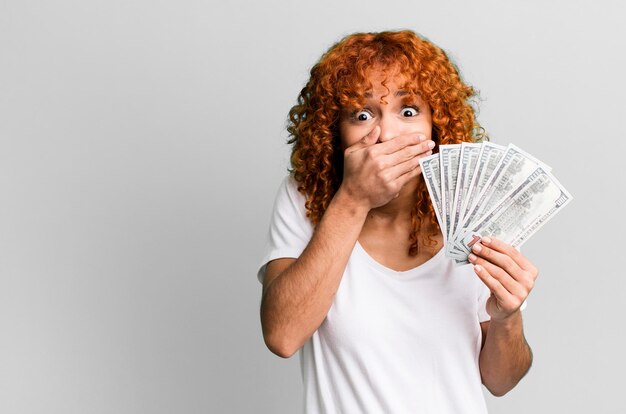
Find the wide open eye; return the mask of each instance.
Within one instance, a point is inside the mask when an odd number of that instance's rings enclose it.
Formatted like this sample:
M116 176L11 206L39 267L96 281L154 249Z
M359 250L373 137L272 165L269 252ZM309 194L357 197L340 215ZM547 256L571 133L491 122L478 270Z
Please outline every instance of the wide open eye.
M363 110L355 112L353 116L355 120L360 121L366 121L372 119L372 116L370 112L366 110Z
M419 113L418 109L413 107L404 107L402 110L402 115L405 117L413 117L418 115Z

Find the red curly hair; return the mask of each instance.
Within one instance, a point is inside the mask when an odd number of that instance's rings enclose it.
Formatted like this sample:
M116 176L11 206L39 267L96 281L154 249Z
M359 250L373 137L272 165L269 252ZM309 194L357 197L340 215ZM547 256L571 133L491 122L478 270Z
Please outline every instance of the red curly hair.
M431 108L433 125L432 138L437 145L433 151L438 152L438 145L478 141L487 137L477 121L472 98L476 97L476 91L461 80L458 70L442 49L411 31L360 33L349 35L330 48L312 68L308 82L299 94L297 105L293 106L289 113L288 131L290 135L288 142L292 147L290 172L298 184L298 189L306 198L307 216L314 226L318 224L343 180L343 151L341 147L339 132L339 119L343 109L363 107L365 92L373 88L368 78L374 68L399 74L405 82L402 88L421 97ZM433 238L440 230L423 180L419 180L416 196L416 203L411 212L412 225L409 234L409 255L416 255L418 251L418 234L423 226L421 245L434 245Z

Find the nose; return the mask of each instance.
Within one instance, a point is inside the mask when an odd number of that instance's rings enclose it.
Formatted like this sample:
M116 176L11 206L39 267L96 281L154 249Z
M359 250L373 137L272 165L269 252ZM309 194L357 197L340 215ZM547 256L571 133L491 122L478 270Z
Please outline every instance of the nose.
M380 118L379 125L381 129L379 140L380 142L384 142L389 140L399 135L400 135L399 127L397 122L392 116L387 114L383 114Z

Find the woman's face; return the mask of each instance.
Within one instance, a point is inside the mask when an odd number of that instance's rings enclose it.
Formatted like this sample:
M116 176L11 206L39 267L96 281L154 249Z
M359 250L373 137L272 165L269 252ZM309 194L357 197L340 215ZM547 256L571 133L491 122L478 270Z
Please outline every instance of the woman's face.
M421 133L430 141L432 133L432 126L431 109L419 96L411 96L410 92L398 88L400 77L392 77L387 82L387 88L381 84L385 75L379 71L371 74L370 79L374 89L366 92L366 102L364 108L348 108L343 111L340 120L340 131L342 150L354 145L378 125L381 129L379 141L384 142L398 136L413 133ZM384 94L386 103L380 101Z

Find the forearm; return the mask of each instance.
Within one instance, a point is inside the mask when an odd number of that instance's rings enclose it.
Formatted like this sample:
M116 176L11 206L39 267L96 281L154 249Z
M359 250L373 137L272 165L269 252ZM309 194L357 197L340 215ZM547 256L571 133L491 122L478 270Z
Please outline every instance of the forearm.
M271 282L263 294L261 306L261 318L264 336L280 350L281 356L288 357L301 347L321 324L331 306L335 294L339 286L346 264L360 233L369 209L355 202L340 189L331 202L310 241L300 257Z
M484 346L480 354L479 364L483 383L493 395L502 396L512 389L528 371L532 362L532 352L524 337L521 313L519 310L503 321L494 320L490 322Z

